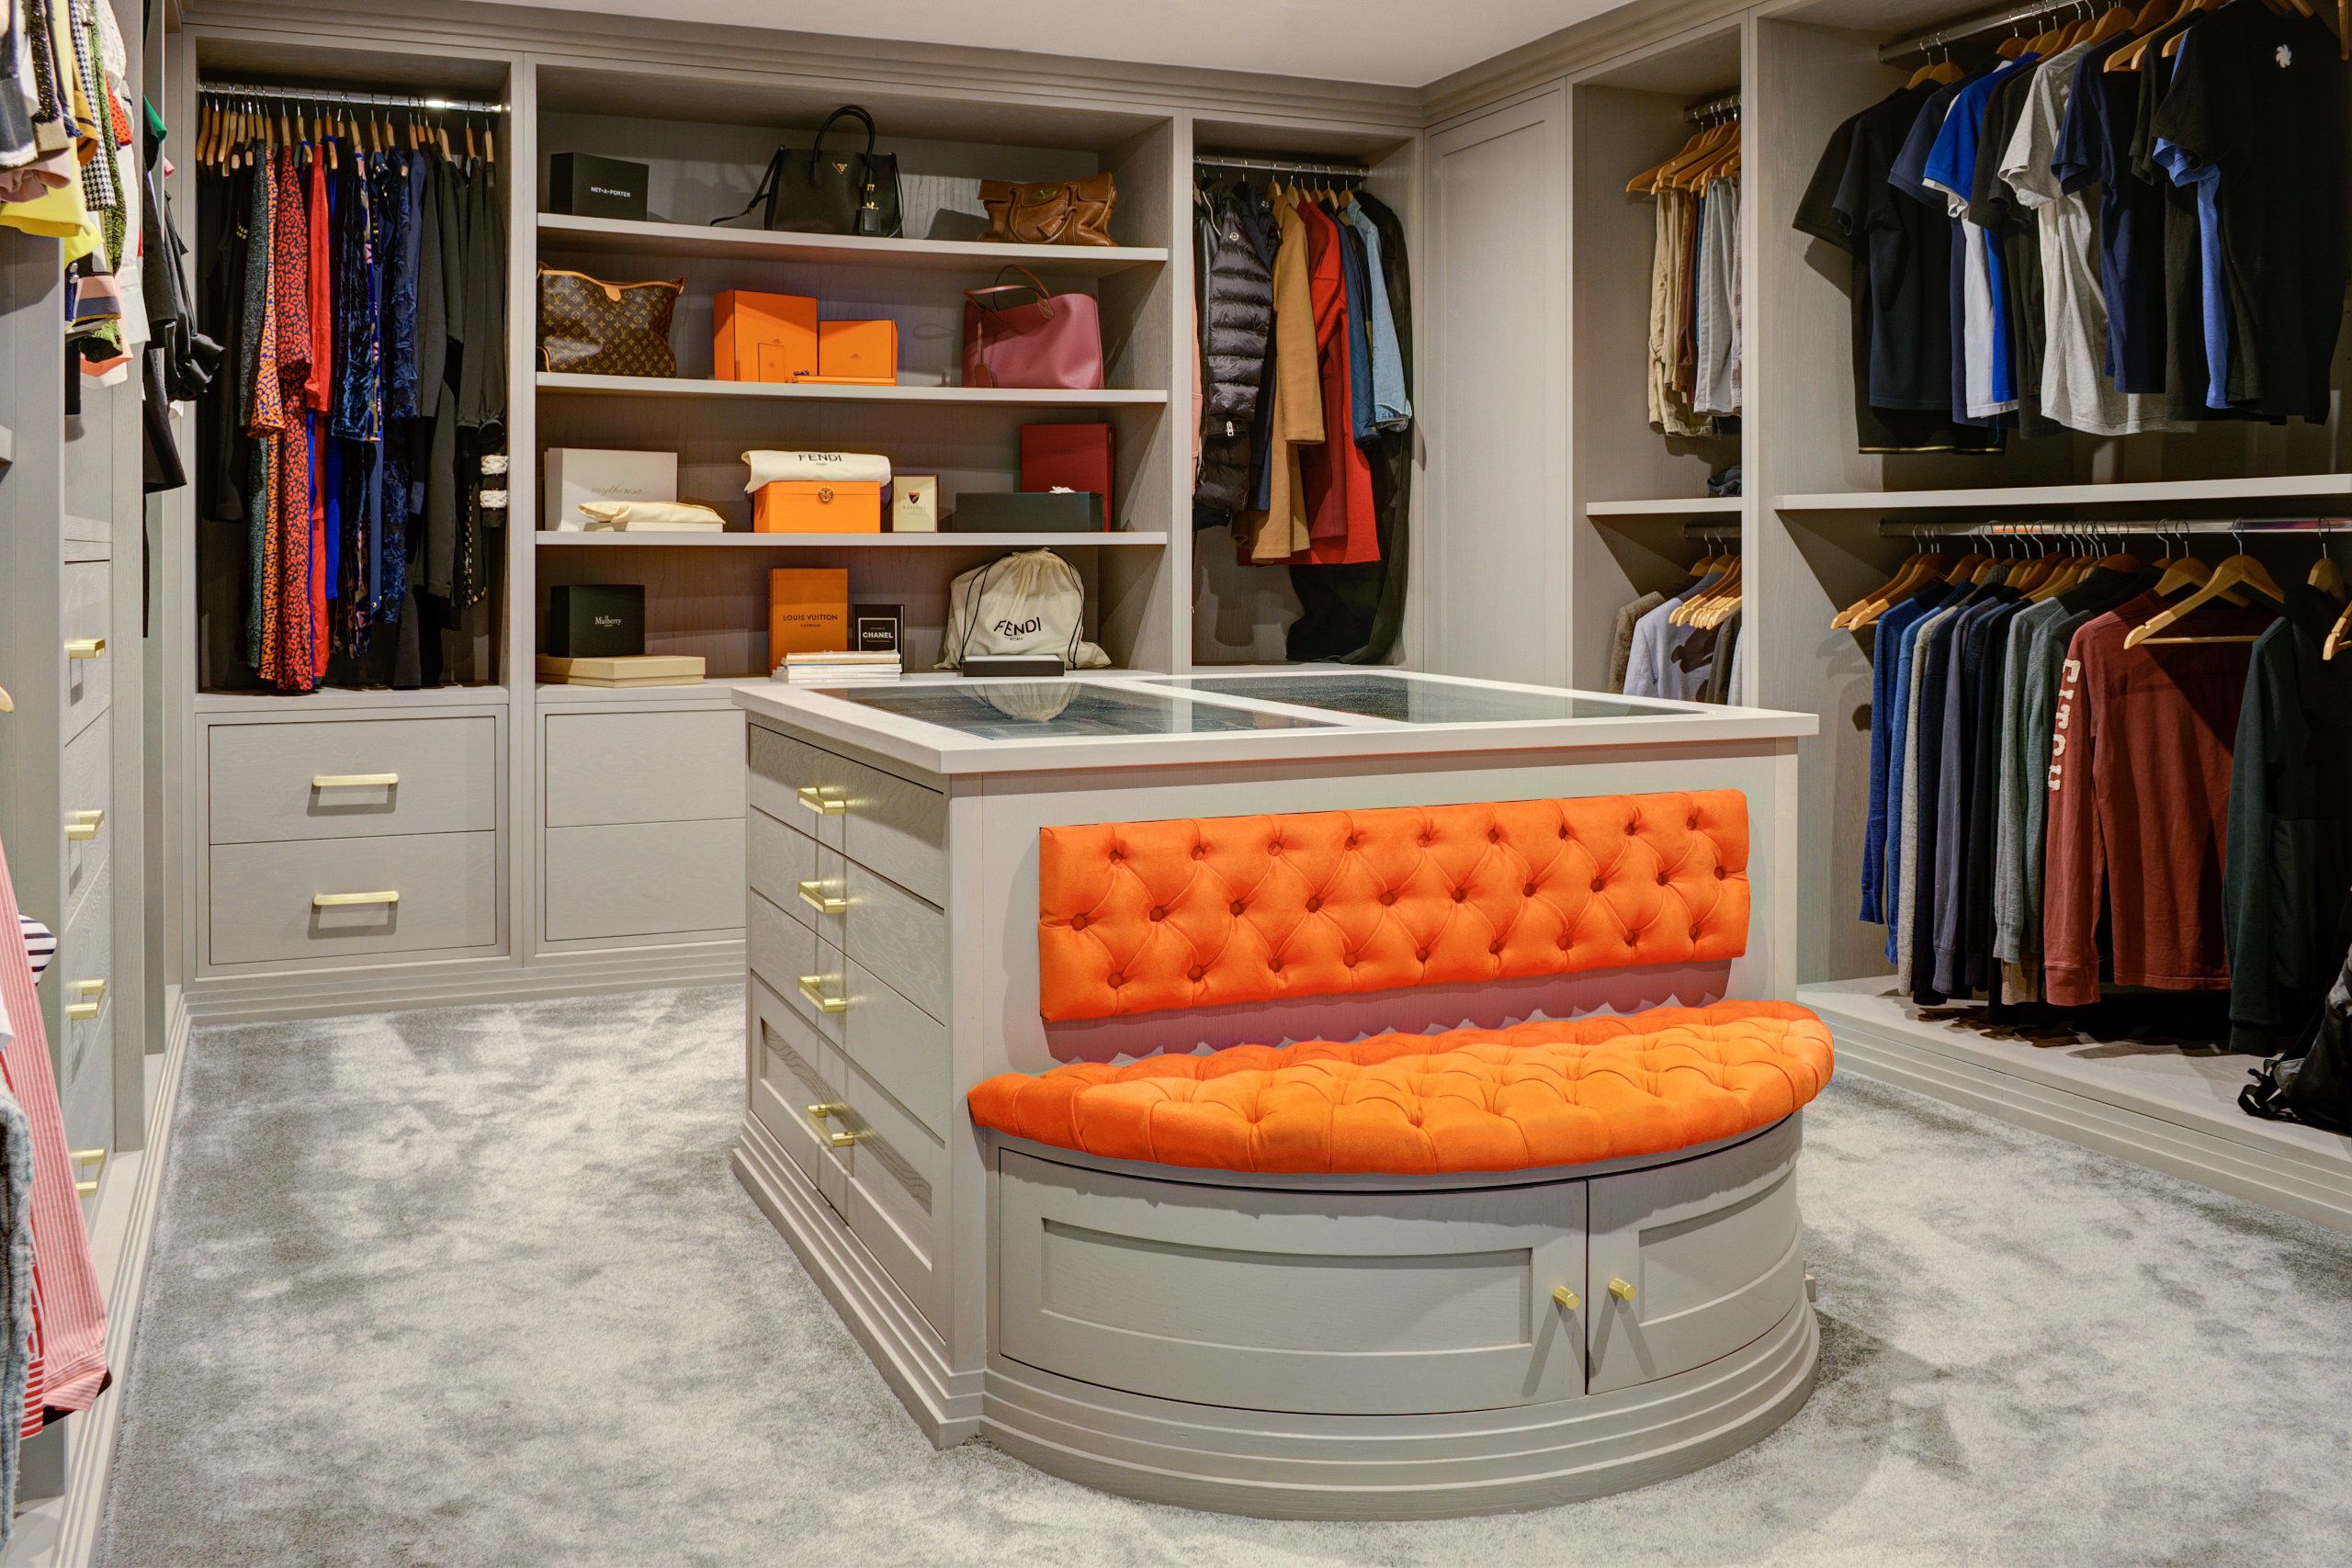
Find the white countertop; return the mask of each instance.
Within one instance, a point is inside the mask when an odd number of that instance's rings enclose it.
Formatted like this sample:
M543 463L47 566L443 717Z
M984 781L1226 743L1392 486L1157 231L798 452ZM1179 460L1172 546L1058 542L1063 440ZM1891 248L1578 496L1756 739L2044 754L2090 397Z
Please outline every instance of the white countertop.
M1191 677L1096 673L1041 682L966 680L953 676L919 676L834 693L773 681L735 683L732 699L751 714L941 776L1127 767L1643 746L1709 745L1803 738L1818 732L1815 715L1683 703L1376 669L1315 666L1272 671L1197 671ZM1588 715L1425 721L1374 716L1242 693L1261 682L1302 680L1370 681L1387 694L1443 709L1593 708ZM1174 716L1171 732L1143 734L1089 733L1067 719L1031 727L1022 716L1066 700ZM951 704L948 712L994 733L978 733L858 702L861 697L913 705ZM1185 681L1214 681L1228 689L1212 694L1186 688ZM1246 728L1193 729L1193 722Z

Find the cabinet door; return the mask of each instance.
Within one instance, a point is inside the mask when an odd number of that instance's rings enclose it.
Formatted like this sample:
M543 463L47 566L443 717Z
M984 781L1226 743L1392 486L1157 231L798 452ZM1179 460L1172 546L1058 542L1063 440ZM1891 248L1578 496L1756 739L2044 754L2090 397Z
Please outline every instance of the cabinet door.
M1566 92L1555 90L1441 129L1430 139L1431 359L1429 397L1419 401L1430 441L1435 516L1476 522L1476 546L1427 551L1428 669L1440 673L1567 685L1568 640L1559 628L1568 598L1567 342L1566 198L1568 181Z
M1794 1175L1801 1123L1792 1116L1746 1144L1701 1159L1590 1180L1589 1271L1585 1307L1590 1347L1589 1391L1603 1393L1657 1381L1732 1353L1768 1333L1802 1296L1804 1266Z

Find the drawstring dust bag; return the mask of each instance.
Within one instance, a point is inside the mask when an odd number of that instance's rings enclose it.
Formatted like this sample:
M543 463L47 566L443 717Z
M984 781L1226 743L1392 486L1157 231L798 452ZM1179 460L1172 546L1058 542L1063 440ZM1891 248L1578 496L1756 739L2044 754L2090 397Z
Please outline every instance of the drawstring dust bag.
M956 577L951 585L947 621L938 669L958 669L967 657L1023 655L1059 657L1069 669L1106 669L1112 661L1100 647L1081 638L1085 589L1073 566L1048 548L1012 553Z

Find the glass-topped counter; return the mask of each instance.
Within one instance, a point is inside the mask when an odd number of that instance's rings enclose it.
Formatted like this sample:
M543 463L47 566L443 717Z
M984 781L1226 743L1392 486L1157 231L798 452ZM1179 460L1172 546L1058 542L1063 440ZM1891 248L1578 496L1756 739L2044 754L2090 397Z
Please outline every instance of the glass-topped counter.
M1152 682L1210 696L1231 696L1407 724L1499 723L1634 717L1682 718L1705 710L1663 704L1648 705L1568 690L1543 691L1425 679L1404 673L1346 671L1264 675L1155 677Z
M817 694L985 739L1021 739L1200 735L1257 730L1288 730L1332 728L1332 721L1251 708L1155 691L1102 685L1080 679L1030 682L991 681L963 684L941 683L808 688Z

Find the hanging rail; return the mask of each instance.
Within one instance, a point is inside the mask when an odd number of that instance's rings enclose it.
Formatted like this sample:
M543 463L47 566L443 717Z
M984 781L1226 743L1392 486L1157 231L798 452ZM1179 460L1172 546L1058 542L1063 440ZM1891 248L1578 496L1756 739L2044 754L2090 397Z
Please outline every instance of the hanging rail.
M1686 107L1683 116L1687 122L1702 123L1727 116L1736 118L1740 108L1741 97L1736 89Z
M2088 0L2037 0L2033 3L2018 5L1962 18L1915 38L1883 46L1877 52L1882 62L1890 62L1914 55L1947 50L1951 43L1970 37L2064 12L2086 13L2093 8Z
M217 98L266 100L475 114L504 114L510 111L506 104L397 94L205 81L198 85L199 96Z
M2076 536L2125 534L2169 536L2250 535L2312 536L2352 533L2352 518L2292 519L2149 519L2117 521L2091 519L1976 523L1947 522L1907 523L1894 519L1881 519L1879 536L1893 539L1919 539L1934 537Z
M1196 166L1295 175L1298 175L1363 180L1372 172L1362 164L1262 159L1235 154L1200 152L1193 159Z

